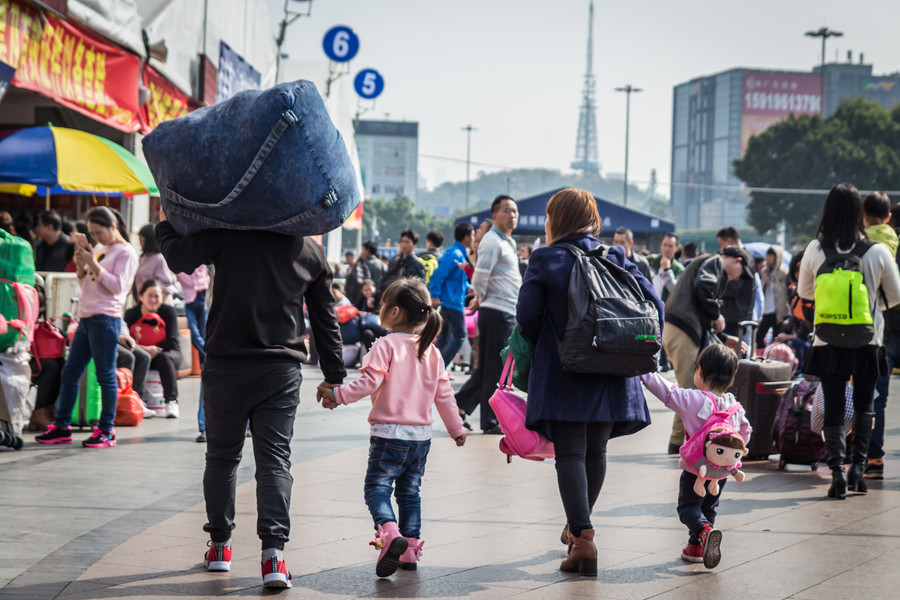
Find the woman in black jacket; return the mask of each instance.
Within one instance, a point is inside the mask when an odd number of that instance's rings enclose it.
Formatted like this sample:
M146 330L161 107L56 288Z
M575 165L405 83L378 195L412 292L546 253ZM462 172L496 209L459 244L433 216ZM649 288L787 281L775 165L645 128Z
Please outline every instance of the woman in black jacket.
M139 304L125 312L124 320L138 346L149 354L151 359L150 368L158 370L163 389L167 418L175 418L179 417L177 378L177 370L182 358L180 347L176 313L174 307L163 303L163 291L161 283L155 279L148 279L141 284L138 296ZM144 316L153 312L160 317L165 328L165 338L153 344L143 343L131 328ZM148 323L141 328L148 326L153 327L153 323Z
M585 190L565 189L553 196L547 204L546 237L548 245L532 252L517 302L517 323L523 335L534 343L533 367L529 373L526 427L541 433L554 442L558 485L567 520L561 539L572 547L569 557L559 566L561 570L597 576L597 557L591 513L605 479L607 441L612 438L635 433L650 424L649 410L638 378L565 372L560 359L558 344L565 334L568 322L568 284L576 259L570 251L555 243L562 242L588 253L601 245L596 237L603 229L593 196ZM625 256L623 247L613 246L608 251L608 260L631 273L647 298L654 302L661 322L664 308L652 285Z

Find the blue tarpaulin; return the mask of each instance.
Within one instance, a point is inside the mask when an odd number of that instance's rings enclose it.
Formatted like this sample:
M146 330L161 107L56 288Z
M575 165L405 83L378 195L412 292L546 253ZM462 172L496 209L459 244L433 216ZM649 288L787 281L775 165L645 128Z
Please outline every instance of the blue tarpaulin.
M603 225L604 235L609 238L618 227L627 227L637 234L674 232L676 226L673 222L602 199L594 196ZM543 233L546 214L546 206L550 198L565 187L518 200L519 220L514 234L536 234ZM469 222L476 228L483 220L491 218L490 208L481 211L458 217L454 223Z

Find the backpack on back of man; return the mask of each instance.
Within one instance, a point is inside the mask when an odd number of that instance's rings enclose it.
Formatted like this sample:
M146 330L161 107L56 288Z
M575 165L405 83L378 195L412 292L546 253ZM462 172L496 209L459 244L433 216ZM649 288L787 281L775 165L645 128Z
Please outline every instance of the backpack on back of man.
M415 258L423 265L425 272L425 284L429 285L431 276L438 266L438 259L432 252L427 252Z
M607 258L609 248L602 245L589 253L569 244L556 244L573 254L575 261L569 280L567 295L568 301L568 320L563 338L558 341L560 360L566 372L629 377L657 371L658 366L656 356L661 347L660 320L655 303L647 297L633 275Z
M821 247L825 255L825 260L817 271L815 289L815 315L814 326L816 336L829 344L837 347L856 348L868 345L874 338L874 322L869 303L869 293L864 281L861 262L863 255L875 244L868 241L859 241L849 253L840 253L834 248Z

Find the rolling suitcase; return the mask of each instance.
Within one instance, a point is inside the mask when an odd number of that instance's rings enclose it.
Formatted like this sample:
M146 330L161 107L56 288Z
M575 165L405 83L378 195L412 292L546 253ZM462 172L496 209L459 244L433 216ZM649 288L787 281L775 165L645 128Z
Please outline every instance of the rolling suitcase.
M825 460L826 451L822 435L813 431L811 423L814 398L820 386L817 382L801 381L793 385L784 395L771 431L780 455L779 468L784 469L788 463L809 465L813 471L817 470L819 463Z
M753 429L748 449L747 460L766 460L769 455L779 453L771 433L782 395L791 387L792 366L788 364L755 356L755 349L752 341L746 358L741 359L733 385L728 391L732 393L745 409L746 415ZM741 328L751 328L751 340L755 340L755 329L758 323L751 321L740 322Z
M96 376L95 361L91 360L80 380L78 398L72 414L71 426L82 428L96 426L99 422L102 404L100 387Z

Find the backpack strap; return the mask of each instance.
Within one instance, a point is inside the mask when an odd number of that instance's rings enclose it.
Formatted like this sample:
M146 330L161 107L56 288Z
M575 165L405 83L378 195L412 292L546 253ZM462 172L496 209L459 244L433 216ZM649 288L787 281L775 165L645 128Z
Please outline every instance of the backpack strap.
M510 349L507 355L506 361L499 380L497 386L500 389L511 387L511 383L512 373L514 366L513 351Z
M725 411L719 411L717 402L714 395L707 391L702 391L703 394L707 396L707 397L713 405L713 412L718 413L722 412L728 417L732 416L738 412L742 408L741 404L737 401Z

